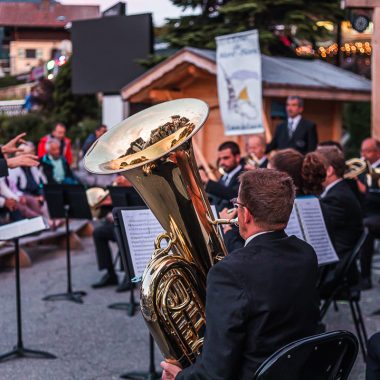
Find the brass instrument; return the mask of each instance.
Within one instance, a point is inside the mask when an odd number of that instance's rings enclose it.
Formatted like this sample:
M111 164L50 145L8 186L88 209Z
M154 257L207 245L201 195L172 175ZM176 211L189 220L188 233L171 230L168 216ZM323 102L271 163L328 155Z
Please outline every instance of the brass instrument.
M359 158L353 158L346 161L346 165L347 169L344 175L345 180L346 179L353 179L366 172L370 166L367 162L366 160Z
M205 297L207 272L215 262L226 255L226 249L222 239L217 230L212 212L198 173L191 140L192 136L202 127L208 116L208 105L202 101L195 99L180 99L159 104L133 115L111 129L94 143L87 153L84 160L86 169L97 174L121 173L129 180L152 211L166 232L157 237L152 258L143 275L141 286L141 311L150 331L166 360L179 363L183 368L194 362L202 347L205 322ZM155 134L160 134L171 127L169 121L180 116L187 118L189 122L178 130L157 140ZM152 141L152 134L154 143L147 145L146 141ZM160 246L165 239L167 247Z
M260 161L256 156L255 154L251 153L252 154L247 154L244 158L245 165L249 165L256 169L258 169L260 166Z
M93 187L86 190L86 194L88 202L93 218L96 219L99 217L100 213L100 207L102 202L108 197L109 193L109 191L104 189L100 187Z

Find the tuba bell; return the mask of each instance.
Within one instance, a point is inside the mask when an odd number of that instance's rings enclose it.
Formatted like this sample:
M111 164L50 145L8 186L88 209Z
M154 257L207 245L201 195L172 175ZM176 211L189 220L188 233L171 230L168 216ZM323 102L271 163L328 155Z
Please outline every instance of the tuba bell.
M91 172L98 174L121 173L130 181L166 231L157 237L152 258L143 275L141 283L141 311L151 333L166 360L179 363L183 368L194 362L202 347L205 322L205 298L207 273L214 263L226 255L226 249L219 233L205 192L200 179L194 155L191 138L202 126L208 117L208 105L197 99L180 99L159 104L133 115L111 129L94 143L85 156L85 168Z

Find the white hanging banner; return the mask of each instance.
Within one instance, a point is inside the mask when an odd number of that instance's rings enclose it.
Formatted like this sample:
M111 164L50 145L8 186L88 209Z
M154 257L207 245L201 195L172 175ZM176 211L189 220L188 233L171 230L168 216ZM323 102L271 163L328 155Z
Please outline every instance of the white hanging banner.
M263 133L264 129L262 119L262 87L261 58L258 34L258 30L253 30L245 32L218 37L216 38L217 46L217 79L219 104L226 135L234 135Z

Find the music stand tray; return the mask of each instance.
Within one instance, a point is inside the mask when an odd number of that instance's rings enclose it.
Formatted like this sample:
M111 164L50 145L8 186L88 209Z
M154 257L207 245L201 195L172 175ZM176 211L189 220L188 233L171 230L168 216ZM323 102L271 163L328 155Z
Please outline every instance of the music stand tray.
M65 218L66 236L66 251L67 273L67 290L65 293L61 293L49 295L42 299L48 301L66 300L81 304L83 303L82 297L86 295L86 292L82 291L72 291L71 270L71 256L69 219L87 219L91 220L92 216L90 208L88 204L85 187L82 185L60 185L53 184L44 186L44 194L51 218Z
M14 348L8 352L0 355L0 362L14 358L38 358L55 359L56 356L48 352L29 349L24 347L22 337L22 325L21 302L20 271L19 239L28 235L48 229L42 217L41 217L31 219L27 219L0 227L0 236L1 240L13 240L15 245L15 271L16 293L16 306L17 328L17 342Z

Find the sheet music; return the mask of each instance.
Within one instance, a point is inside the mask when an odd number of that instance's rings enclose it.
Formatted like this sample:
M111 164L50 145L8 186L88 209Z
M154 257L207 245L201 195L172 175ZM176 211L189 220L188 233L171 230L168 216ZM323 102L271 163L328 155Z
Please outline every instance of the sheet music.
M0 240L9 240L13 239L41 231L47 229L47 225L46 225L44 220L41 216L29 219L24 219L18 222L10 223L0 227Z
M305 239L297 213L295 206L294 205L289 219L289 221L287 226L285 229L286 234L289 236L294 235L300 239L305 240Z
M156 238L160 233L164 232L162 227L154 216L150 209L129 209L121 211L128 242L132 262L134 271L136 277L142 276L143 273L151 258L154 248L154 242Z
M151 258L154 248L154 242L157 236L164 231L162 227L150 209L127 209L121 211L127 239L134 272L136 277L141 277ZM215 206L210 206L216 218L217 214ZM166 246L165 241L162 241L162 247Z
M328 234L318 199L314 197L307 197L303 198L298 198L294 201L297 208L300 221L302 225L305 236L305 240L311 245L312 245L317 255L319 265L327 264L339 261L339 259L332 244Z

